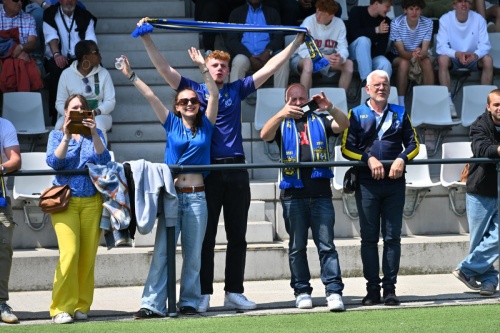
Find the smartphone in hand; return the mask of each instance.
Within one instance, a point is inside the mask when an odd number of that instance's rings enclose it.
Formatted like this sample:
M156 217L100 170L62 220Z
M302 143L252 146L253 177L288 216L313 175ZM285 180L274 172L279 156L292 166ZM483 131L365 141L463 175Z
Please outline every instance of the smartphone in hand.
M70 121L69 126L68 124L68 129L71 134L81 134L86 136L90 136L91 132L89 127L87 127L82 123L84 119L95 119L94 110L71 110L69 115Z
M305 113L314 111L318 109L319 107L318 103L313 99L306 103L300 106L303 112Z

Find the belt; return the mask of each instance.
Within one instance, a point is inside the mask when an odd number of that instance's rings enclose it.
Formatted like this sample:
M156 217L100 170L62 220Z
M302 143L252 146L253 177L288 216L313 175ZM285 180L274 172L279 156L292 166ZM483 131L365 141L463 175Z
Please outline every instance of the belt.
M238 156L233 157L219 158L211 159L211 164L241 164L245 163L245 157L240 155Z
M179 187L175 186L176 191L182 193L190 193L201 192L205 190L205 186L203 185L198 185L196 186L187 186Z

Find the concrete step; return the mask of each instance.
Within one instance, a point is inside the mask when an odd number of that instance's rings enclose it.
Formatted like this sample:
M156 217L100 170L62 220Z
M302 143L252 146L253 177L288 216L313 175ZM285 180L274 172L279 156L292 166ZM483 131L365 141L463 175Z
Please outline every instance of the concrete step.
M433 236L402 237L402 252L400 271L401 275L448 273L455 268L457 263L467 255L469 243L467 235L437 235ZM143 285L146 279L152 252L152 247L119 248L108 251L103 247L99 247L97 256L95 274L95 287L115 287L122 286ZM14 250L14 255L9 287L10 291L37 290L50 290L52 287L54 272L59 256L57 249L36 249L32 250ZM246 261L245 279L248 281L263 280L290 279L287 250L288 246L287 242L275 242L270 244L252 244L248 246ZM349 239L335 239L343 277L353 277L362 276L362 265L360 255L360 239ZM218 245L215 251L215 282L223 281L224 277L226 247ZM312 278L320 277L319 261L316 248L311 240L307 252ZM182 260L180 249L178 247L176 258L176 273L179 280ZM378 248L381 254L382 248L381 241Z
M166 88L171 89L169 85L156 69L149 67L153 64L144 62L142 66L148 66L148 67L139 67L135 70L136 67L131 67L136 73L146 84L151 85L160 85ZM122 86L133 87L137 91L137 89L129 82L128 78L119 71L113 68L110 68L109 71L115 87L115 94L121 93L116 91L118 87ZM198 68L188 66L183 68L175 68L181 75L196 80L199 76L201 79L201 74ZM143 98L138 91L137 94L142 97L143 103L148 104L144 97ZM114 57L113 59L121 55L121 53ZM125 100L128 100L124 94ZM186 57L188 52L185 52ZM128 53L122 53L126 55ZM114 68L114 62L113 65Z
M155 69L145 49L142 50L122 52L119 50L111 50L101 51L102 59L102 65L111 72L116 71L115 66L116 58L123 54L127 56L131 65L134 70L139 69ZM179 50L162 51L162 52L168 61L170 65L176 69L188 67L198 69L194 65L187 52L187 46Z
M143 17L134 15L133 17L119 16L121 17L98 17L98 23L96 29L96 33L99 34L105 33L110 34L114 33L117 34L131 33L135 30L137 22ZM178 16L174 16L174 13L166 13L161 17L166 18L175 18L185 20L194 20L191 18L186 18L183 12ZM154 28L154 35L162 33L172 32L172 30L159 28ZM160 17L160 14L154 14L158 17Z
M168 31L168 33L154 34L153 39L158 48L163 51L168 50L178 50L185 49L192 46L199 47L199 33L188 32ZM131 51L144 51L145 53L143 42L138 38L131 37L129 33L127 32L122 35L104 33L97 36L99 46L99 50L108 51L126 52Z
M185 5L184 1L175 0L157 1L113 1L106 0L102 1L85 1L85 7L94 15L99 18L103 17L110 18L129 18L131 17L140 18L148 16L161 18L174 17L184 17L186 5Z

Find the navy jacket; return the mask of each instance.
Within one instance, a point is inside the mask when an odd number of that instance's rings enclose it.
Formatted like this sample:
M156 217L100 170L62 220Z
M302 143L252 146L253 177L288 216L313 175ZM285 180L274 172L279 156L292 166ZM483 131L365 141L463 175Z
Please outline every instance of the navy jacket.
M388 109L384 112L389 112L385 121L390 120L392 124L384 133L379 141L378 136L374 141L370 149L366 153L364 150L375 133L376 129L376 118L369 106L365 103L349 111L348 116L351 125L344 132L342 142L342 155L347 159L368 162L369 157L373 156L379 160L394 160L401 157L406 163L417 156L419 152L419 144L416 132L404 107L393 104L388 104ZM401 177L395 180L389 178L390 165L385 165L385 178L382 180L376 180L372 178L371 171L368 166L359 167L359 181L376 182L384 181L391 182L405 181L405 177Z

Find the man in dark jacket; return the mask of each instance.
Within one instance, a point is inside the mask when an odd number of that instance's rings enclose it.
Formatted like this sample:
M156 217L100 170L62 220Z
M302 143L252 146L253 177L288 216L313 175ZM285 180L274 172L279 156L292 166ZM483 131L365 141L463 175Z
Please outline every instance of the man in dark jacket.
M225 45L228 49L230 54L233 59L231 68L230 79L230 83L243 78L250 69L256 71L263 67L271 57L280 51L283 47L284 38L282 33L252 32L241 32L239 33L227 33ZM280 18L279 14L275 9L262 4L262 0L248 0L248 2L232 11L228 23L268 25L280 25ZM274 75L274 87L284 88L288 85L289 71L289 65L287 61Z
M354 6L349 13L349 18L346 25L347 29L347 38L349 46L349 59L357 62L361 80L364 81L372 70L381 69L388 73L390 79L392 72L392 67L391 63L385 56L387 50L389 39L390 19L386 17L391 8L392 0L370 0L370 6Z
M493 265L498 257L498 217L497 172L495 163L471 163L468 174L466 185L466 204L470 238L470 247L469 254L452 273L469 288L475 290L480 290L480 294L486 296L492 296L495 292L498 285L498 272ZM495 89L488 94L486 110L470 127L471 146L474 158L499 158L500 154L500 89Z

